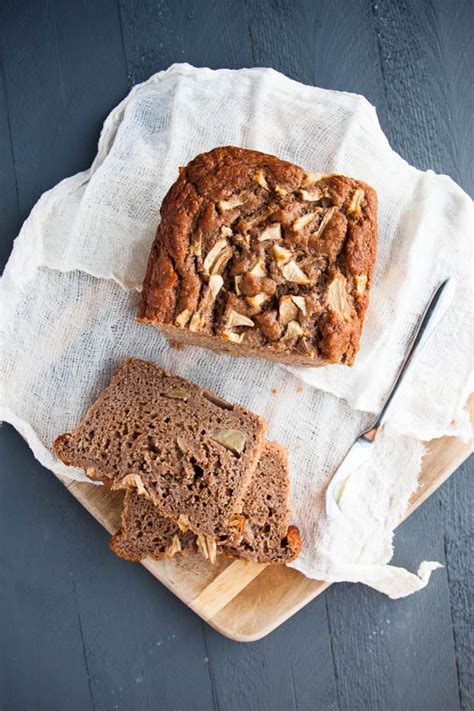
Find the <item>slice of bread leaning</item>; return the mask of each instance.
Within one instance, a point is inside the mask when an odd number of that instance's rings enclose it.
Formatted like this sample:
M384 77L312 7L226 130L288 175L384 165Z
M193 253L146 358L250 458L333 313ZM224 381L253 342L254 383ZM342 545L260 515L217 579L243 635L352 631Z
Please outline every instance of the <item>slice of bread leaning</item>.
M276 563L288 562L296 558L300 551L301 543L298 528L289 525L290 509L289 500L290 488L287 450L275 443L268 443L262 453L253 478L245 497L242 512L244 523L240 535L229 545L225 546L225 550L233 555L255 562Z
M205 558L215 561L216 553L223 552L258 563L286 563L296 558L300 550L301 544L298 528L289 525L289 477L286 451L277 444L268 443L261 456L242 508L244 523L240 537L230 546L212 546L205 537L193 533L161 516L152 502L134 491L127 492L124 501L120 531L111 538L110 547L118 555L129 560L141 560L145 558L161 559L179 554L188 554L198 550Z

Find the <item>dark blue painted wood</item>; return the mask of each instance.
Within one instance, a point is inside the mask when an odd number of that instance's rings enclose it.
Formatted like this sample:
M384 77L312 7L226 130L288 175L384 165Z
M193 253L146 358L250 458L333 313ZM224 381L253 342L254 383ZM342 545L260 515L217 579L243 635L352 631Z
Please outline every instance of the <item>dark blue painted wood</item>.
M117 559L108 551L106 534L47 472L36 463L21 438L8 425L0 428L1 467L0 486L0 706L3 711L113 709L308 711L313 709L449 711L474 708L472 605L473 587L472 459L396 532L396 561L415 569L421 557L434 557L446 564L423 593L395 603L367 589L349 585L335 586L264 640L248 646L230 642L207 627L140 567ZM380 120L392 144L410 162L450 174L472 193L474 188L470 155L472 96L468 86L474 24L473 3L419 0L289 1L134 0L72 1L0 1L1 70L0 81L0 257L4 263L23 219L43 191L91 162L103 118L134 83L178 60L214 67L272 66L298 80L330 88L361 92L377 105Z
M3 239L0 242L0 267L2 271L10 253L13 236L17 234L21 226L19 207L18 191L12 147L11 134L11 120L7 110L7 100L3 61L0 65L0 163L1 167L0 174L0 203L1 225Z
M93 0L86 0L80 3L64 1L42 2L20 0L0 3L0 30L2 38L2 63L11 138L11 149L15 168L20 216L24 220L39 195L65 177L89 166L94 156L100 128L106 115L128 90L130 83L127 76L118 9L114 0L102 0L100 6Z

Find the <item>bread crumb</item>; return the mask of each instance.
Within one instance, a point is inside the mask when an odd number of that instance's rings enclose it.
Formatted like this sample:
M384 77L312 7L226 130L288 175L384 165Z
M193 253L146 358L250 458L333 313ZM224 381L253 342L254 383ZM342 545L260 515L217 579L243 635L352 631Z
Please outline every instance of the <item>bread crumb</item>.
M303 392L304 391L304 387L300 386L296 388L296 392L299 393Z
M272 388L271 391L272 395L276 395L278 391L277 390L276 388Z

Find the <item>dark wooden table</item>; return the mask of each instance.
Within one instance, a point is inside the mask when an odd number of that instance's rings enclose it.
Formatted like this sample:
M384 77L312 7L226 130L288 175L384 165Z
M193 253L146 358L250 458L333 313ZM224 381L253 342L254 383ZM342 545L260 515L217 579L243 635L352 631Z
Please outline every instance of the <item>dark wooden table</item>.
M362 586L334 586L269 637L251 645L232 643L211 630L140 567L122 562L107 550L107 535L51 475L37 463L19 435L8 425L0 429L1 462L0 493L0 706L3 711L137 710L300 711L335 709L342 711L449 711L474 709L473 633L469 618L473 600L473 522L472 457L396 534L396 561L415 570L421 558L436 559L444 564L425 591L396 603ZM0 4L2 71L0 79L0 258L5 263L22 222L42 192L91 163L103 118L135 83L179 60L210 67L271 66L304 83L363 93L377 108L381 123L395 149L416 166L449 174L472 194L472 89L468 79L473 57L474 4L447 0L258 1L88 0L3 0Z

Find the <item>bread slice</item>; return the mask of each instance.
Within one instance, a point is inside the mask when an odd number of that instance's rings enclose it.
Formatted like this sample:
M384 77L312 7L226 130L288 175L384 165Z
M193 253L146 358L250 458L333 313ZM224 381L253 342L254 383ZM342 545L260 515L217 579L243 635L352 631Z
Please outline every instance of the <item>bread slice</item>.
M151 251L137 315L139 322L155 325L171 342L193 344L241 356L257 356L293 365L353 364L356 355L369 296L377 242L377 197L373 188L363 182L337 174L311 173L271 155L229 146L218 148L196 157L181 173L162 203L161 219Z
M262 453L255 473L246 495L242 512L245 522L240 536L233 541L232 545L225 546L225 550L233 555L255 562L276 563L289 562L298 556L301 546L299 531L295 526L289 526L290 507L289 502L289 480L288 459L286 450L276 443L268 443Z
M185 532L181 531L177 524L159 514L157 508L150 500L133 490L125 493L121 519L121 528L110 540L109 546L118 556L131 561L138 561L148 558L159 560L165 557L172 557L177 554L187 554L197 552L196 535L190 531Z
M136 489L154 503L165 517L178 520L192 530L218 542L230 540L240 529L243 522L239 512L263 447L266 426L263 420L239 406L230 404L184 379L169 373L149 362L133 359L125 362L115 375L111 382L75 429L58 437L53 446L58 457L66 464L83 468L91 479L101 480L113 489Z
M147 557L157 559L181 553L187 554L199 550L203 556L214 562L216 552L223 552L258 563L286 563L296 558L300 551L301 543L298 529L294 526L288 526L289 514L289 485L287 455L284 449L275 444L267 444L260 458L255 474L244 501L243 510L245 522L241 536L232 546L213 547L201 536L196 536L189 531L182 531L177 525L162 517L151 502L136 492L126 492L120 531L111 538L110 547L118 555L130 560L140 560Z

